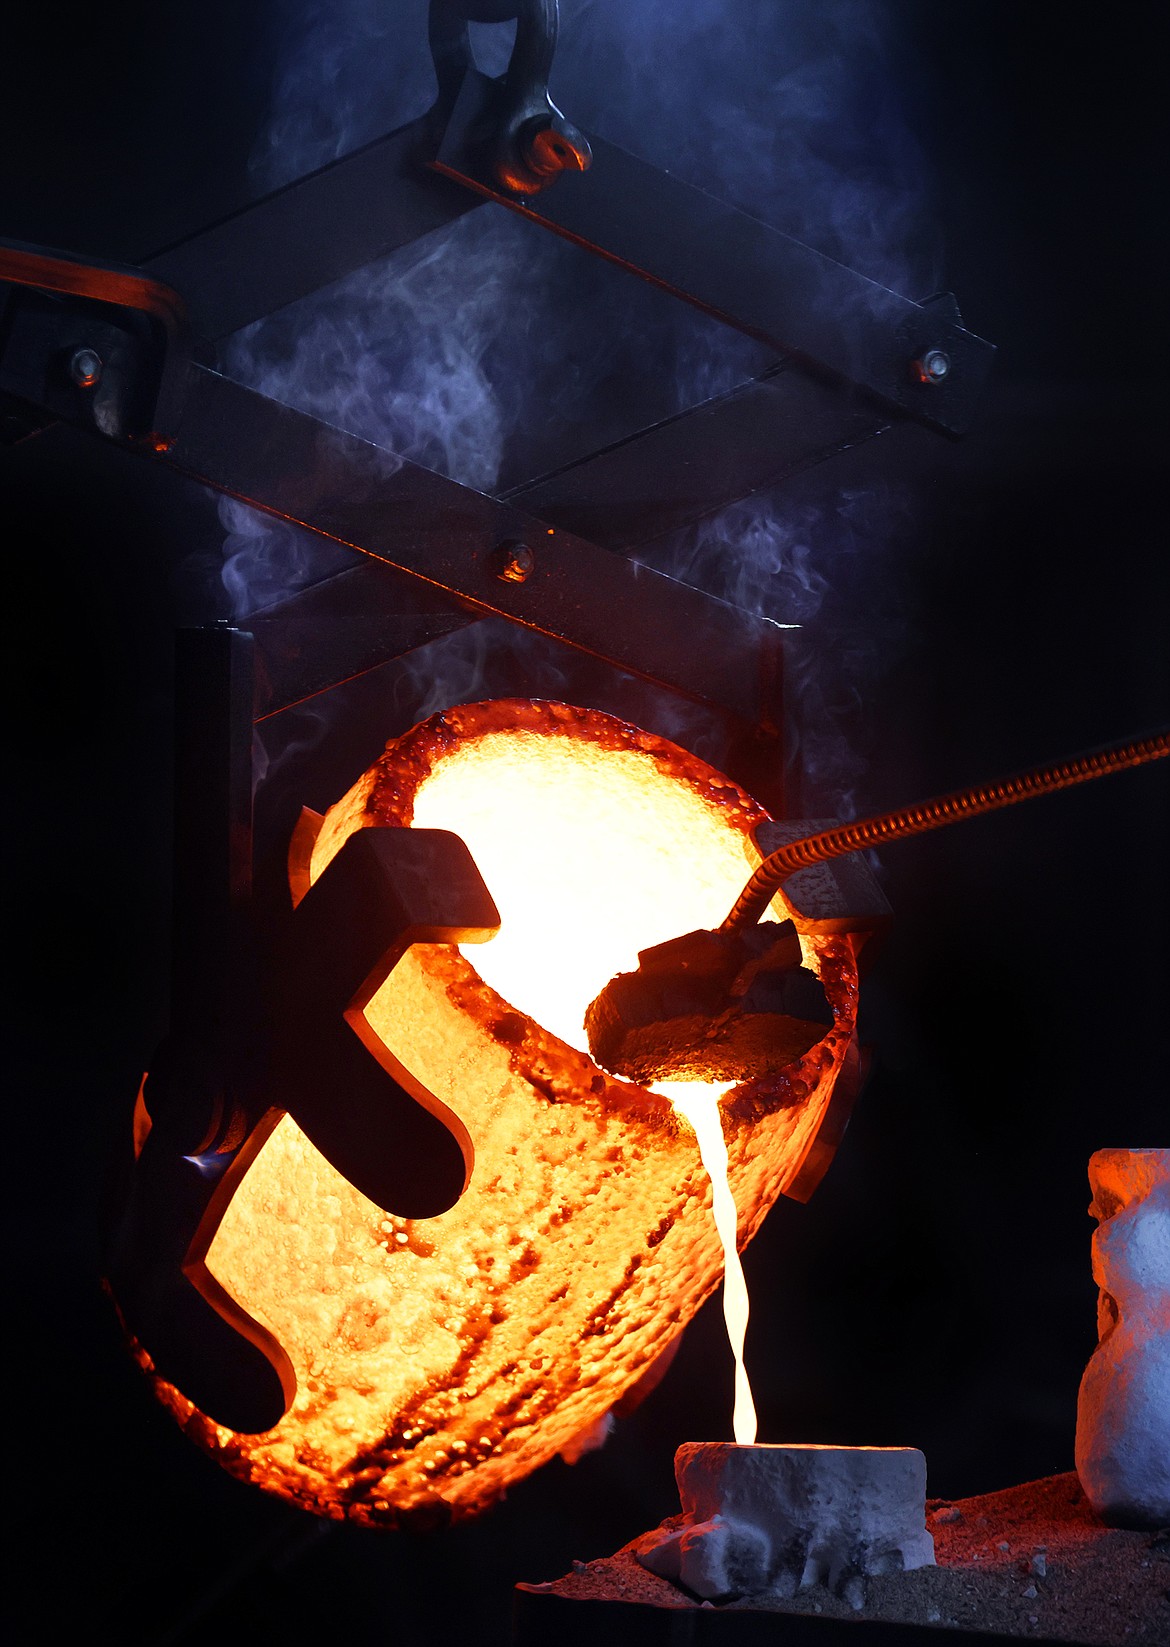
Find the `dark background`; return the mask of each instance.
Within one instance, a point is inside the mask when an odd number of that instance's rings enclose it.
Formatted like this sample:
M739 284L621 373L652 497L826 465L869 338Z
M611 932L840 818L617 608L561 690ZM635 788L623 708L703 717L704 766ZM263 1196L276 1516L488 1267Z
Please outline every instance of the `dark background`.
M12 1298L7 1478L19 1552L12 1595L37 1606L36 1639L184 1642L258 1628L291 1643L354 1632L404 1643L505 1640L510 1588L611 1550L673 1508L670 1456L680 1440L728 1434L730 1373L717 1307L704 1310L657 1395L576 1469L552 1464L482 1521L427 1540L324 1527L229 1479L155 1408L96 1286L103 1177L164 1014L168 901L170 631L192 601L184 565L218 541L213 507L137 462L60 431L2 458L8 621L9 1002L15 1016L8 1088ZM960 1496L1071 1468L1077 1380L1095 1340L1085 1162L1096 1147L1165 1144L1167 775L1150 769L888 852L883 875L897 923L864 1001L877 1068L835 1165L810 1205L779 1204L745 1258L754 1311L748 1346L764 1439L918 1444L927 1453L932 1494ZM919 500L898 561L908 635L850 723L864 766L857 803L869 811L1168 722L1163 334L1156 8L916 2L896 6L916 67L912 117L935 169L951 284L972 327L1000 345L1000 366L975 433L956 446L916 433L854 454L833 479L906 480ZM130 259L248 198L247 156L263 120L271 42L253 9L207 0L200 7L40 8L7 60L0 230L15 237Z

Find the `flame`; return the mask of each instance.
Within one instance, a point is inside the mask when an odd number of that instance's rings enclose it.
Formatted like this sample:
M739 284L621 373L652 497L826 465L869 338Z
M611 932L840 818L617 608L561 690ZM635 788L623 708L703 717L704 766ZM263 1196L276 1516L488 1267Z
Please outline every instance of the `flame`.
M272 1131L235 1193L207 1255L212 1276L279 1339L295 1366L298 1393L288 1415L265 1436L236 1435L212 1424L165 1384L159 1391L188 1429L232 1471L319 1513L379 1525L428 1523L478 1512L517 1480L595 1427L674 1339L724 1273L710 1187L691 1127L680 1124L664 1098L601 1072L584 1051L583 1010L604 983L646 947L690 928L717 924L758 859L750 831L765 815L734 784L674 746L594 712L520 701L452 709L399 739L324 819L312 862L315 877L354 828L389 823L452 828L466 840L502 913L501 936L463 956L451 946L415 946L366 1008L370 1024L420 1080L464 1120L476 1151L470 1186L458 1203L439 1218L411 1221L372 1205L335 1172L287 1116ZM733 1299L737 1221L742 1246L812 1147L852 1030L854 968L847 942L815 939L809 954L841 998L838 1028L744 1118L744 1087L731 1096L718 1205ZM688 1093L688 1114L701 1095L718 1128L720 1086Z

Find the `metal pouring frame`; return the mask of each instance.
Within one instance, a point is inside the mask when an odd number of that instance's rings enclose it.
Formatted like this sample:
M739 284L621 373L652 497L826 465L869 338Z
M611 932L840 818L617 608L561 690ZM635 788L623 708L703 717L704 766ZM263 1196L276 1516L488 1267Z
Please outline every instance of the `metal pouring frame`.
M776 807L757 774L781 770L782 628L628 559L626 552L909 420L954 437L968 429L995 350L963 326L953 297L912 302L565 120L546 92L556 35L556 0L431 0L431 41L440 95L427 115L130 267L0 240L0 405L11 440L35 440L61 421L355 552L354 565L243 621L182 636L177 661L176 925L172 1031L135 1187L113 1245L110 1275L128 1324L163 1373L234 1428L268 1428L291 1400L287 1356L212 1280L201 1263L231 1190L273 1123L254 1044L273 1045L275 952L296 942L296 921L253 897L252 737L255 724L485 616L499 616L711 708L742 752L737 777ZM216 341L493 201L767 345L772 359L759 376L559 469L488 496L234 382L214 368ZM472 61L466 21L485 12L518 20L512 63L499 80L483 76ZM438 1210L459 1192L450 1168L418 1192ZM196 1181L181 1165L188 1156L218 1156L215 1171Z

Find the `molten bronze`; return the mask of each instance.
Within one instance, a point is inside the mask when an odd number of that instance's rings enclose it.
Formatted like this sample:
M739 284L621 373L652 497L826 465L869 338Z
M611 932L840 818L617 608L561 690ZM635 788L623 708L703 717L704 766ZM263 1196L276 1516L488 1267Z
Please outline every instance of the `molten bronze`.
M643 1083L667 1080L747 1082L764 1070L796 1061L822 1039L834 1020L821 980L804 964L799 937L792 922L769 922L732 933L697 931L640 953L638 971L617 976L587 1009L584 1021L592 1054L606 1069Z
M587 1054L583 1012L605 978L681 926L714 925L760 857L751 837L766 815L737 785L675 746L599 713L524 700L451 709L400 738L321 823L309 869L314 880L354 831L375 824L455 830L466 842L502 916L500 936L474 951L476 966L451 944L414 945L365 1007L368 1025L401 1064L465 1126L474 1157L469 1188L446 1214L420 1219L375 1206L332 1167L288 1115L274 1127L241 1179L206 1250L207 1271L288 1353L298 1385L291 1411L268 1433L248 1436L211 1423L181 1392L160 1382L160 1393L187 1429L235 1473L321 1514L377 1525L431 1523L473 1514L558 1451L574 1452L665 1352L722 1275L722 1259L694 1134L665 1095L608 1075ZM833 1025L812 1050L728 1091L721 1106L741 1248L780 1192L806 1193L826 1162L819 1140L841 1068L855 1064L856 943L848 934L800 936L801 949L833 1007Z

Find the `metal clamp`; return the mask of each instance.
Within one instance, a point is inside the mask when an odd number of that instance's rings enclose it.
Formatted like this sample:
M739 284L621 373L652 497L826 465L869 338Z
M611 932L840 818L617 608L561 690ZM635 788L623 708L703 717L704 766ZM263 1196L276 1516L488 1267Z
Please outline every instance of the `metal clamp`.
M460 1118L402 1064L365 1018L365 1008L411 944L485 942L498 932L501 917L464 842L450 832L422 828L365 827L352 834L296 907L283 954L274 1069L281 1102L313 1144L349 1182L376 1205L406 1217L433 1218L452 1207L466 1188L473 1160L472 1142Z
M105 436L139 442L160 453L169 450L178 427L191 353L185 302L171 287L133 268L0 239L0 281L22 290L10 302L0 387L71 421L87 422Z
M586 171L593 160L589 143L552 102L547 84L556 44L558 25L558 0L431 0L429 19L430 44L439 85L439 107L445 111L453 107L465 76L474 66L468 23L499 23L516 19L516 37L508 69L498 81L489 130L483 134L489 169L498 182L518 196L531 196L548 187L564 171Z

